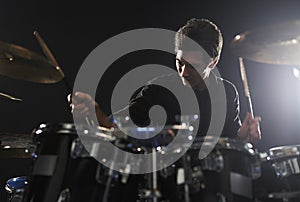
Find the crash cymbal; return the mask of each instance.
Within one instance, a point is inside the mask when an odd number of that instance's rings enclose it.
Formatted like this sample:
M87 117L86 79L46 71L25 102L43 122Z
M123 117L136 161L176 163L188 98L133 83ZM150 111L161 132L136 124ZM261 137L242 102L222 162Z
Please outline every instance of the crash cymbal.
M269 25L255 29L236 35L234 39L232 40L231 45L232 50L235 55L254 61L259 62L272 64L287 65L300 65L300 20L294 20L296 21L291 21L274 24Z
M50 61L36 53L17 45L7 43L0 41L0 75L6 76L11 78L39 83L55 83L63 79L62 75L59 71L59 67L55 67Z

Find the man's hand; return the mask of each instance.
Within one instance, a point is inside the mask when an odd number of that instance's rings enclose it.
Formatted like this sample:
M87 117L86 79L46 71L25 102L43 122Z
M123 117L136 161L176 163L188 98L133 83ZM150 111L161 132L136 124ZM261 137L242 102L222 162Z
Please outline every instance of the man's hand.
M70 93L67 98L69 103L70 103L71 111L74 115L80 117L80 116L84 117L85 116L89 116L93 109L93 108L95 109L97 104L90 95L82 92L77 92L72 96Z
M254 117L248 112L246 115L245 119L244 119L241 127L238 133L238 137L247 142L255 143L256 142L261 139L261 135L260 126L261 117L258 116Z
M73 95L68 95L67 99L70 104L72 114L76 116L85 118L87 122L93 121L94 120L90 120L91 114L91 113L96 112L97 122L98 120L99 125L105 127L109 128L114 127L114 124L110 122L108 116L103 112L98 104L92 97L92 96L86 93L81 92L77 92Z

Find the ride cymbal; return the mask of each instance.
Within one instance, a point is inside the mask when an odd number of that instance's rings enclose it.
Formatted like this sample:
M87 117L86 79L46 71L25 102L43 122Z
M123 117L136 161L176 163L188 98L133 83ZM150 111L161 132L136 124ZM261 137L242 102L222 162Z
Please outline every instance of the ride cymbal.
M236 35L234 39L232 40L231 45L232 50L235 55L240 56L246 59L258 62L271 64L288 65L300 65L300 20L294 20L296 21L291 21L274 24L269 25L255 29Z

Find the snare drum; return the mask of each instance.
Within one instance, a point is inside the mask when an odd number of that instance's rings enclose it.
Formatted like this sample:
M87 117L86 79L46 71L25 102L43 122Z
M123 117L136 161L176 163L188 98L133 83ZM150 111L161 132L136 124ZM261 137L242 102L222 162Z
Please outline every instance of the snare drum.
M253 196L252 185L253 179L257 177L260 173L260 167L258 159L259 154L255 148L251 144L240 141L236 139L220 138L219 139L211 136L206 136L208 137L196 139L193 144L187 152L182 160L184 166L182 166L182 172L184 172L184 181L181 181L182 185L182 200L187 197L187 191L191 201L216 202L252 202L254 198ZM204 159L200 159L200 155L199 151L211 151Z
M271 148L267 152L261 153L262 176L257 181L255 184L257 198L266 201L276 201L280 202L285 201L300 202L300 145L293 145L291 146L283 146Z
M94 141L98 146L103 141L107 141L108 136L99 136L100 132L95 128L85 126L75 128L74 124L65 123L49 124L40 124L33 132L33 138L36 148L33 154L34 158L33 168L31 174L28 178L28 184L24 195L25 201L43 202L47 201L101 201L104 193L108 175L112 176L112 182L111 186L113 186L114 180L120 177L119 173L109 172L108 168L99 163L86 151L77 134L77 130L84 130L86 140ZM96 131L98 131L96 136Z
M8 180L6 184L5 189L7 193L7 201L10 202L21 202L23 198L25 186L27 185L27 177L25 176L21 176L23 177L16 177Z

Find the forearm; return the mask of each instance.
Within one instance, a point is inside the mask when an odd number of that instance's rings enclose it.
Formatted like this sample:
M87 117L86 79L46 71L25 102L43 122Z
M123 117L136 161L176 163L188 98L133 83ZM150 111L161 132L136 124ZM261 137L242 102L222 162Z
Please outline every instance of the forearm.
M96 101L95 103L94 106L95 104L96 114L97 120L100 126L107 127L105 128L110 128L114 127L114 125L109 119L108 115L104 113Z

